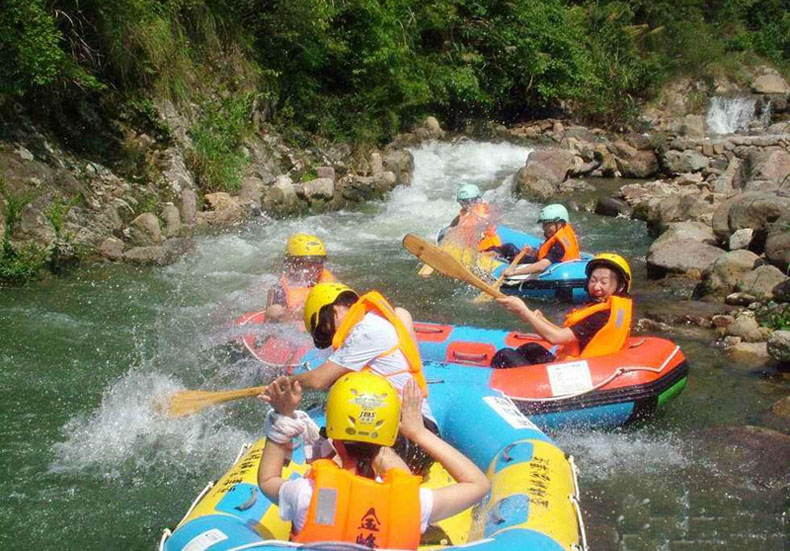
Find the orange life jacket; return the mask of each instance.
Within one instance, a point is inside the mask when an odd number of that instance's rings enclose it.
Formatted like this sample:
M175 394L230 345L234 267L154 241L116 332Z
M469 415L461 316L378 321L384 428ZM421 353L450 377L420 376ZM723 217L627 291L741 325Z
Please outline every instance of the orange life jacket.
M484 251L494 246L501 246L502 242L496 231L496 225L487 223L491 217L490 206L482 200L471 205L460 213L458 226L463 227L467 226L476 227L483 223L486 223L482 238L477 243L476 247L479 252Z
M313 285L306 285L302 286L292 285L284 273L280 279L279 283L284 292L287 310L295 310L303 308L307 297ZM328 270L324 268L321 273L316 283L331 282L335 281L333 274Z
M564 246L564 255L560 262L581 259L577 236L570 224L565 224L551 237L546 240L539 249L537 259L540 260L546 258L553 245L558 241Z
M391 354L398 350L402 352L408 364L409 369L384 375L379 374L388 378L398 374L407 372L411 374L421 389L424 396L428 396L428 389L424 375L418 348L407 328L397 316L394 309L378 291L371 291L359 297L357 302L351 306L344 319L336 330L332 342L332 347L337 350L344 342L355 325L369 312L373 312L383 317L395 327L398 339L398 344L376 357L383 357ZM370 370L369 364L363 370Z
M304 527L298 534L292 536L292 540L301 543L328 541L355 543L372 548L417 549L420 539L420 511L419 488L422 479L399 469L392 469L386 472L381 482L355 475L341 468L331 460L320 459L312 463L308 477L314 481L313 492Z
M563 326L569 327L577 324L586 318L598 312L609 311L610 313L608 321L590 340L583 350L579 350L579 341L563 346L557 357L561 359L586 358L601 356L618 352L623 348L630 334L632 313L632 299L613 295L603 302L593 304L583 308L575 310L568 314Z

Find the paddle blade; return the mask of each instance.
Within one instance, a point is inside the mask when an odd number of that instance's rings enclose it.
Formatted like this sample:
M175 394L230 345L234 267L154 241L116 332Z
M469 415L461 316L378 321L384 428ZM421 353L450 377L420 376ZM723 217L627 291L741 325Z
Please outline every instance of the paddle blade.
M512 268L518 265L520 261L524 258L529 249L524 248L515 256L508 268ZM476 304L490 302L493 298L490 294L483 292L476 297L472 302ZM505 278L504 271L503 272L492 286L492 289L499 290Z
M167 415L173 418L177 418L194 413L208 406L248 397L255 396L263 392L267 386L259 386L244 389L221 391L194 391L190 390L177 392L170 396L169 402L167 405Z
M479 278L449 253L413 234L407 234L403 240L403 246L422 261L444 275L468 283L493 296L498 298L506 296Z
M424 263L418 272L418 276L425 278L429 277L433 274L434 270L432 267Z

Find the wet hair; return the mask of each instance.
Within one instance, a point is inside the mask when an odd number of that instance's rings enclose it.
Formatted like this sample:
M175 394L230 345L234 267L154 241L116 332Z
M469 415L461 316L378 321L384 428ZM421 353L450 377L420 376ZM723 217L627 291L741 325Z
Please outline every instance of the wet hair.
M342 441L344 447L348 455L357 461L357 474L364 477L374 479L375 475L373 468L373 462L381 447L380 445L368 442L348 441Z
M333 305L349 307L356 303L359 298L355 292L348 290L340 293L333 303L323 306L318 313L318 321L313 332L313 338L315 346L320 349L328 348L331 344L336 330Z

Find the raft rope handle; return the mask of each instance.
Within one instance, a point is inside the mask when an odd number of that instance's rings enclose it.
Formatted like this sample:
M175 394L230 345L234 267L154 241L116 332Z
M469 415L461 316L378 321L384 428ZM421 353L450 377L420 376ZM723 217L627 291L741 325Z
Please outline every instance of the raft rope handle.
M573 393L545 398L521 398L510 396L510 398L517 401L537 403L558 401L577 397L593 391L607 385L616 378L621 375L630 372L647 371L659 374L664 370L671 360L677 353L681 349L676 345L674 350L665 360L659 368L652 368L644 366L633 366L617 368L608 378L600 382L589 389Z
M580 487L578 481L579 470L575 462L573 455L568 455L567 460L571 468L572 477L574 492L569 498L574 506L577 516L579 531L582 542L581 543L581 547L574 545L571 547L584 551L588 550L585 527L581 513L580 496Z
M168 539L172 536L172 532L169 528L165 528L160 539L158 546L158 551L164 551L164 546Z

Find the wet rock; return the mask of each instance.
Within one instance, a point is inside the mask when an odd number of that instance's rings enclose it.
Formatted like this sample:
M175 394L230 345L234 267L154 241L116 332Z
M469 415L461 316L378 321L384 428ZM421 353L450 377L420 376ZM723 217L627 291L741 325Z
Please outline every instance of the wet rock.
M381 154L375 151L370 154L369 160L370 174L374 176L381 174L384 170L383 160Z
M167 238L175 237L179 235L181 231L181 220L178 208L171 202L166 202L162 208L162 218L164 222L163 235Z
M666 323L648 318L640 318L634 326L635 331L639 333L668 333L672 331L672 328Z
M709 267L724 251L716 247L701 242L689 237L666 238L662 234L650 247L647 254L648 275L652 278L660 278L668 273L687 273L695 269L701 273Z
M282 175L277 177L271 188L267 194L264 205L268 207L277 206L281 206L287 211L294 209L300 202L291 178L286 175Z
M781 303L790 303L790 280L785 280L777 285L772 291L774 300Z
M248 176L242 179L238 196L239 200L244 203L254 203L258 205L261 203L261 197L264 186L264 181L257 177Z
M713 215L715 208L713 204L705 200L697 193L682 195L672 195L660 200L649 207L647 217L648 226L653 234L659 234L669 227L671 223L676 222L709 220Z
M604 216L618 217L617 216L631 217L633 210L631 206L623 200L612 197L602 196L597 199L595 209L595 213Z
M747 306L757 301L756 297L748 293L736 292L728 295L725 299L725 303L729 305L738 306Z
M712 326L718 331L722 334L726 334L726 330L735 320L734 316L726 314L718 314L720 315L715 315L711 318Z
M738 290L753 295L762 300L769 300L773 298L773 289L788 279L782 271L771 265L763 265L744 275L738 286Z
M195 248L193 239L189 238L174 237L166 240L161 247L164 249L167 264L173 262L182 256L194 252Z
M767 351L767 343L763 342L740 342L726 348L725 350L729 358L740 363L744 363L753 366L764 365L772 360Z
M130 225L130 230L133 243L139 246L145 246L162 243L163 238L158 217L152 213L144 213L133 219Z
M711 223L715 234L722 241L728 241L730 235L739 229L748 228L758 231L767 232L769 226L790 210L790 197L772 192L745 192L723 202L714 213Z
M673 300L662 305L650 308L645 314L647 318L661 323L673 325L690 325L700 327L713 327L715 318L733 318L726 313L732 311L733 307L716 302L706 302L690 300Z
M529 155L525 166L520 169L516 176L516 192L523 197L541 200L545 200L555 193L560 183L564 181L569 171L574 164L575 156L568 151L556 148L547 148L532 151Z
M740 283L745 276L761 263L760 257L748 250L741 249L724 253L712 263L708 271L704 274L703 283L705 294L726 295L733 291Z
M117 260L122 259L125 245L121 239L114 237L108 237L98 246L97 252L102 256L111 260Z
M786 213L775 222L769 226L768 233L765 243L765 255L772 264L783 270L787 270L790 263L790 213Z
M193 189L183 189L180 195L181 208L180 206L181 217L184 225L189 231L193 230L196 224L197 212L197 195Z
M772 333L768 340L767 349L771 357L780 362L786 364L790 364L790 331L784 330L777 330Z
M225 192L217 192L204 195L207 205L212 209L208 211L202 211L197 213L197 225L218 225L234 223L238 222L244 219L246 215L245 211L233 196Z
M729 243L729 249L732 251L740 249L746 249L751 242L754 232L753 228L743 228L736 231L730 236Z
M759 76L752 82L751 87L755 93L764 94L780 94L785 95L790 93L790 87L786 81L778 74L764 74Z
M396 177L396 185L403 185L407 186L411 184L414 170L414 158L410 151L401 149L393 149L393 150L385 152L382 158L384 170L393 172Z
M574 179L570 179L563 182L559 185L558 191L562 193L585 192L595 191L596 188L592 185L588 183L583 180Z
M648 178L656 174L659 169L658 159L653 151L643 150L636 150L630 151L622 149L626 154L615 158L618 169L623 177L640 178Z
M689 172L696 172L706 168L709 164L709 158L694 150L677 151L673 150L668 150L663 157L663 165L668 172L675 174L679 174Z
M438 139L444 136L445 133L442 129L437 119L432 116L427 116L421 124L413 129L413 134L420 140Z
M750 312L744 312L735 318L734 322L727 327L727 334L733 336L739 337L746 342L758 342L765 341L768 335L758 323L754 317Z
M143 265L165 265L168 261L166 252L164 247L160 246L147 246L143 247L134 247L126 251L123 255L123 260L131 263Z
M317 199L322 200L328 200L333 197L335 189L334 180L327 178L316 178L316 179L305 182L302 185L303 194L309 201L313 201Z

